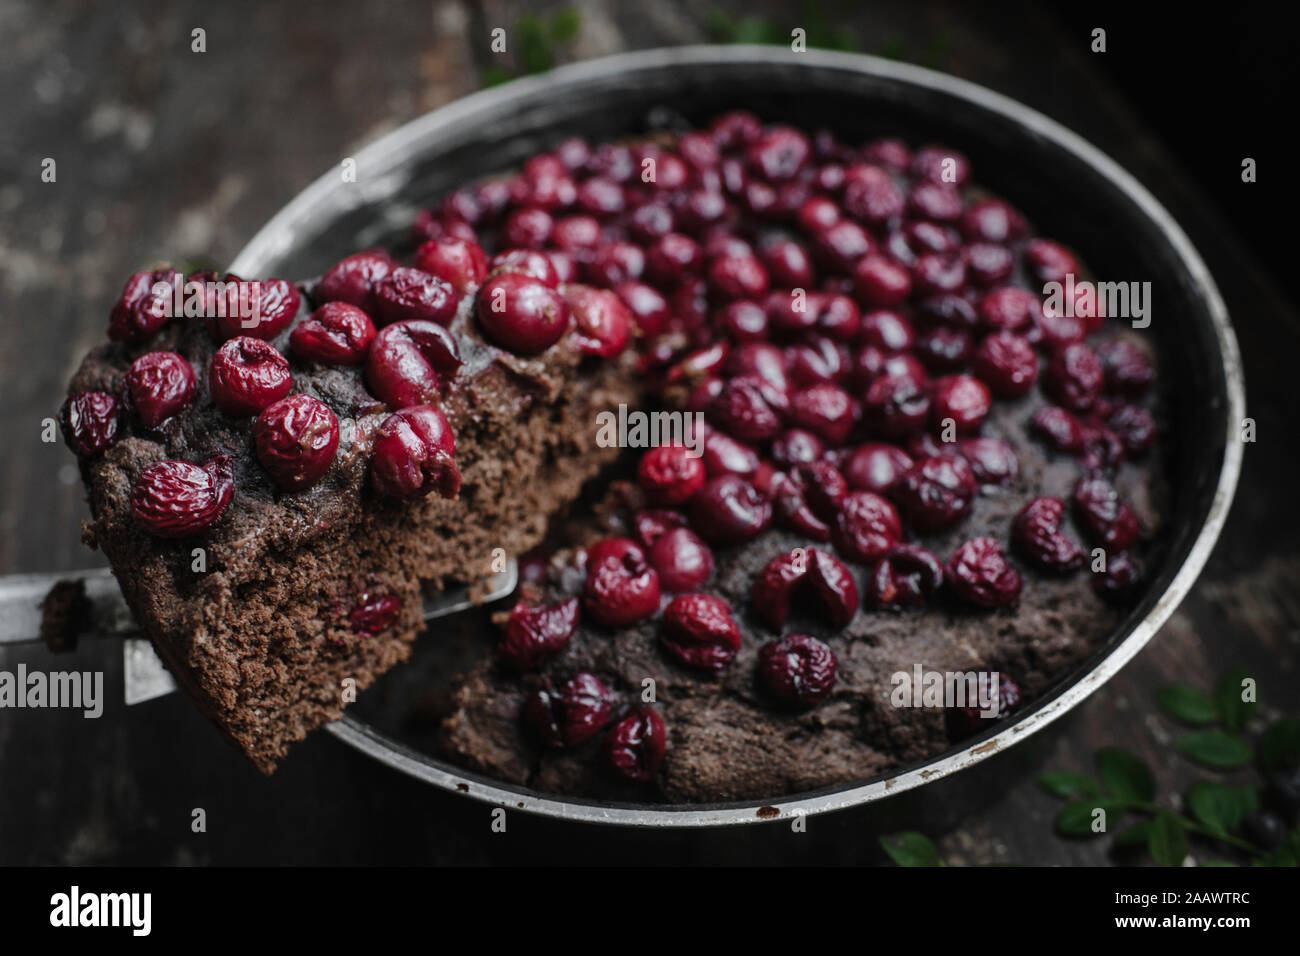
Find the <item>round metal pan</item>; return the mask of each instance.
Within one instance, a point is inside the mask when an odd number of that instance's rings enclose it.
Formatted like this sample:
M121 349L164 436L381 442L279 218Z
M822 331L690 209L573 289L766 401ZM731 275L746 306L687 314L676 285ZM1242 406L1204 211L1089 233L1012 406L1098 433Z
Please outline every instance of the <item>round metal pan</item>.
M516 166L528 156L574 134L600 141L643 132L654 119L672 115L699 122L726 108L741 107L810 129L826 125L852 143L884 134L945 143L968 154L981 184L1017 204L1048 234L1080 250L1093 271L1102 278L1153 283L1151 335L1156 345L1167 412L1165 465L1171 475L1166 542L1146 593L1095 655L995 731L921 764L836 789L737 804L684 806L605 804L538 793L471 774L438 758L419 732L408 733L410 708L427 676L445 677L474 648L440 634L418 642L433 658L394 671L395 679L363 696L350 715L329 727L336 736L379 761L444 789L491 803L568 820L650 827L701 827L779 819L852 807L921 786L983 761L1050 725L1110 678L1153 637L1194 583L1221 529L1238 479L1242 449L1236 433L1245 412L1244 386L1237 345L1224 305L1206 267L1180 228L1144 187L1104 154L1053 120L980 86L925 69L863 55L738 46L693 46L625 54L575 65L467 97L399 128L355 155L356 182L333 170L312 184L267 223L231 264L233 272L251 276L317 274L337 258L370 244L403 244L415 211L461 183Z

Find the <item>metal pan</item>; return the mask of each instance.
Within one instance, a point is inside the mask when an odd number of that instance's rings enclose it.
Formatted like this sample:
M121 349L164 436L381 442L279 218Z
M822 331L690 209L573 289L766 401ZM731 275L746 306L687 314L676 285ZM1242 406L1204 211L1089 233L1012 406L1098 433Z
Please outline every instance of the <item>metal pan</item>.
M645 131L647 117L679 116L698 122L725 108L742 107L810 129L827 125L851 142L886 133L952 145L971 157L978 181L1021 207L1052 236L1078 248L1098 276L1152 281L1154 308L1150 330L1160 359L1168 410L1166 466L1172 475L1167 542L1146 594L1101 649L1051 691L985 736L917 766L837 789L738 804L685 806L602 804L527 791L468 773L437 758L408 718L420 681L431 675L445 676L474 645L445 634L423 639L416 661L361 699L349 716L329 727L336 736L379 761L444 789L492 803L568 820L649 827L701 827L778 819L852 807L921 786L984 761L1050 725L1110 678L1152 638L1193 584L1220 532L1238 479L1243 449L1236 434L1246 410L1238 348L1223 302L1202 260L1173 219L1131 175L1071 131L1015 101L954 77L868 56L739 46L691 46L615 56L572 66L473 95L419 118L357 153L355 183L332 171L316 181L273 218L238 256L231 269L242 275L311 275L365 244L402 242L416 209L465 181L509 169L528 156L572 134L599 141Z

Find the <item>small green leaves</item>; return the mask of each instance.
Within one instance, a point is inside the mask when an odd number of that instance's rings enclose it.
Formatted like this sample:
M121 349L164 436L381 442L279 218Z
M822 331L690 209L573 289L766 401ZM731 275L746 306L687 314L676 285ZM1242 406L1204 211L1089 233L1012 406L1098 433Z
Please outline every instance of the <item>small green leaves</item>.
M1188 854L1189 849L1186 836L1177 818L1168 810L1159 810L1152 823L1148 838L1148 850L1154 862L1161 866L1180 866Z
M1189 687L1181 685L1172 685L1158 689L1155 694L1156 701L1163 710L1176 720L1192 726L1199 726L1213 722L1217 716L1216 704L1208 695Z
M1098 792L1097 785L1088 777L1078 774L1062 771L1046 771L1037 775L1037 781L1042 788L1054 796L1068 799L1077 796L1095 796Z
M1249 762L1252 756L1249 744L1239 736L1216 730L1206 730L1189 734L1178 741L1178 747L1186 755L1195 761L1213 769L1231 769L1242 766Z
M1142 761L1120 748L1106 748L1099 751L1096 756L1098 772L1104 786L1109 793L1124 800L1149 802L1155 797L1155 780L1149 768Z
M1126 828L1116 836L1116 845L1123 847L1146 846L1148 845L1153 824L1151 820L1143 820Z
M1087 837L1112 830L1125 811L1126 807L1123 801L1106 798L1094 798L1076 801L1066 806L1056 817L1055 826L1059 835L1075 837Z
M927 867L944 865L931 841L922 834L912 831L906 831L882 836L879 841L882 848L897 865L905 867Z
M1236 829L1245 815L1258 807L1258 795L1253 787L1236 787L1210 782L1199 782L1189 789L1186 796L1186 803L1193 817L1202 824L1216 833L1229 833Z
M1226 729L1233 731L1241 730L1255 711L1257 704L1254 692L1254 679L1248 672L1241 670L1234 670L1224 677L1216 689L1215 700L1219 718Z
M1266 772L1291 768L1300 765L1300 718L1292 717L1284 717L1270 726L1261 737L1257 744L1256 757L1260 768Z

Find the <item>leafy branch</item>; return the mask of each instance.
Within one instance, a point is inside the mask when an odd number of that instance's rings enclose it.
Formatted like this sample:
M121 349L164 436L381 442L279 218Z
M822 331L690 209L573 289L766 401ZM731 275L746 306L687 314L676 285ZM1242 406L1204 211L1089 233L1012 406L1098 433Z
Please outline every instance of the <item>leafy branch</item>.
M1065 837L1093 837L1109 830L1125 815L1142 817L1116 833L1117 848L1144 848L1155 864L1180 866L1189 854L1191 837L1237 850L1254 865L1300 866L1300 827L1294 826L1300 795L1300 717L1282 717L1252 740L1245 731L1258 710L1254 680L1243 670L1225 675L1211 695L1181 684L1158 689L1154 699L1166 714L1189 729L1175 742L1179 752L1197 764L1214 771L1238 770L1252 764L1267 781L1267 788L1256 783L1236 785L1214 780L1197 780L1183 794L1182 812L1157 803L1155 776L1143 761L1121 748L1103 748L1096 753L1096 777L1065 771L1045 771L1036 777L1040 788L1068 802L1055 817L1055 832ZM944 865L932 843L920 833L906 832L881 837L881 848L900 866ZM1233 861L1211 861L1200 865L1233 866ZM1282 815L1291 817L1290 831Z

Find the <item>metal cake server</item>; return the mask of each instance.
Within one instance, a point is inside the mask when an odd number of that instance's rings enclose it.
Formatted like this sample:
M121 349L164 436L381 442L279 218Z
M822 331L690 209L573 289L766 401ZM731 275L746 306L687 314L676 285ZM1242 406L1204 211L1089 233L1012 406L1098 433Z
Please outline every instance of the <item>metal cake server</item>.
M123 636L123 652L125 703L133 705L170 693L178 685L148 640L137 635L135 623L114 576L107 567L91 570L53 574L17 574L0 576L0 646L39 642L42 617L42 601L58 582L82 582L86 602L86 624L80 636ZM471 599L469 586L446 590L424 598L423 618L427 622L500 600L514 591L518 580L518 566L511 558L503 569L482 581L483 595L477 602Z

